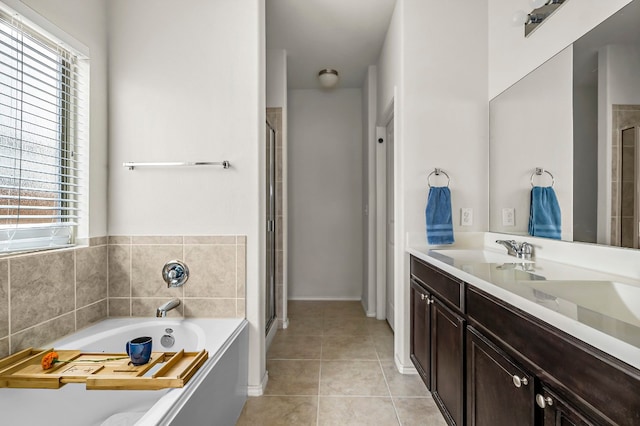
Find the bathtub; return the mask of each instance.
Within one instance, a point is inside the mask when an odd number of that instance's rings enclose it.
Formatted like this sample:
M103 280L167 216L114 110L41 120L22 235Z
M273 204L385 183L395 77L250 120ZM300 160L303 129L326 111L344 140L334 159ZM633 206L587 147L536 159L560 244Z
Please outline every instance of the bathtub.
M34 425L39 424L91 426L160 425L214 425L219 426L234 425L246 400L248 366L248 322L243 319L182 319L160 318L123 318L106 320L42 347L60 349L77 349L94 352L124 352L125 342L138 336L152 336L154 351L195 351L207 349L210 357L191 379L184 388L143 391L127 390L86 390L84 384L67 384L59 389L0 389L0 423L4 425ZM175 341L172 347L163 347L162 336L167 334L173 335Z

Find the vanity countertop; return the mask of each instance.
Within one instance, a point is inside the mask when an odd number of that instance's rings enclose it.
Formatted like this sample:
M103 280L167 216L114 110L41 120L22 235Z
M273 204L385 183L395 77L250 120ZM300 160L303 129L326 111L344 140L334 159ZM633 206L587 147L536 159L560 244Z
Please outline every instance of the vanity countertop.
M601 272L544 259L524 261L501 252L484 249L460 249L453 247L443 249L424 246L409 246L406 252L441 269L484 291L633 366L640 369L640 281L632 278Z

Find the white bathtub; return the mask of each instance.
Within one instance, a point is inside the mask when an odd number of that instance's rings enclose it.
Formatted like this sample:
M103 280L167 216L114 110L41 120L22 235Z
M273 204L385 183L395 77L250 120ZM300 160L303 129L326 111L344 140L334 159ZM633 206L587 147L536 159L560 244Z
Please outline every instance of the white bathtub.
M246 320L236 319L123 318L106 320L45 346L57 349L76 349L95 352L124 352L125 342L138 336L153 336L153 351L193 351L207 349L210 357L184 388L148 391L104 390L86 390L84 384L68 384L57 390L41 389L0 389L0 425L27 425L46 424L72 426L111 425L115 426L136 425L142 426L153 425L195 426L202 425L234 425L243 407L247 393L248 328ZM161 338L168 328L172 329L175 340L173 347L162 347Z

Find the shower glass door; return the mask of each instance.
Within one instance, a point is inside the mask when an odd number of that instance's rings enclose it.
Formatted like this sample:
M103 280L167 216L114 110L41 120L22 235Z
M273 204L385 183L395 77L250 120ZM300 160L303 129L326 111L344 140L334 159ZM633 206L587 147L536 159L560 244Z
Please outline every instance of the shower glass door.
M276 134L275 130L267 120L266 127L266 234L266 298L265 320L266 328L265 333L268 333L276 317L275 290L276 258L276 154Z

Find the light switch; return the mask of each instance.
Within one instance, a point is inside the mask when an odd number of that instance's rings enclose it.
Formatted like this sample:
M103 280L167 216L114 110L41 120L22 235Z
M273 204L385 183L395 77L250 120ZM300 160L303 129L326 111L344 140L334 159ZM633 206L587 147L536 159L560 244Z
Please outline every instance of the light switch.
M471 208L461 208L461 226L472 226L473 222L473 209Z
M502 225L505 226L515 226L515 209L513 208L503 208L502 211Z

